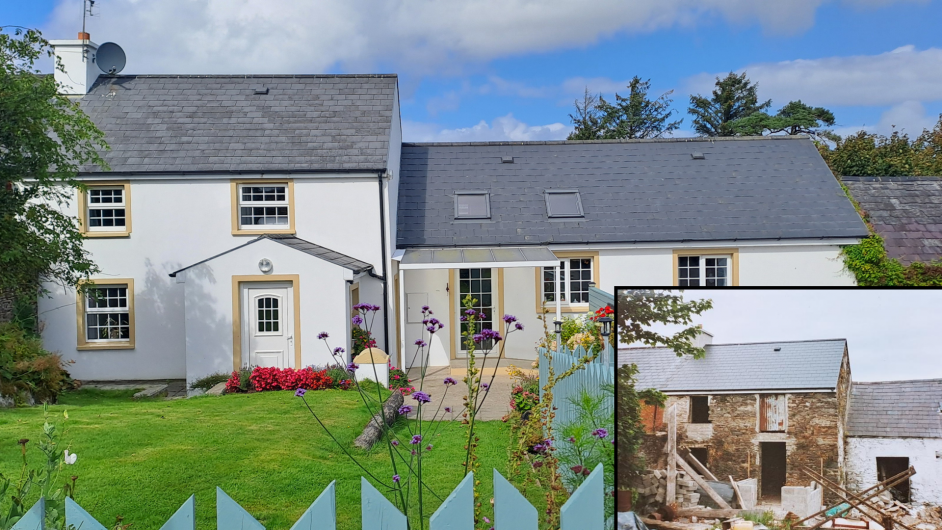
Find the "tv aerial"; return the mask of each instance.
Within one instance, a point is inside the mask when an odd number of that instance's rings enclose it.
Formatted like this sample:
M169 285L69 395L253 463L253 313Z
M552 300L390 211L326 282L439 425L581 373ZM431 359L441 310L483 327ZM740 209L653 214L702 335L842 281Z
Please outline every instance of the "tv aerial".
M96 54L96 62L100 70L105 73L113 75L121 72L126 64L126 55L122 48L118 45L112 42L106 42L99 47Z

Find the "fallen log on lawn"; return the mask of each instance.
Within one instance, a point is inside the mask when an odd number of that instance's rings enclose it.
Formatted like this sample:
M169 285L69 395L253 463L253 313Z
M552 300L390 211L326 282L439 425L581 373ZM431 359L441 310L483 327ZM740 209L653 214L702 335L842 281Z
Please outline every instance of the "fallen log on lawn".
M354 442L354 446L364 449L370 449L379 439L383 435L384 426L380 414L385 418L385 425L392 425L395 421L398 415L398 411L405 401L402 392L397 391L392 393L382 405L382 412L374 414L373 418L366 425L362 433Z

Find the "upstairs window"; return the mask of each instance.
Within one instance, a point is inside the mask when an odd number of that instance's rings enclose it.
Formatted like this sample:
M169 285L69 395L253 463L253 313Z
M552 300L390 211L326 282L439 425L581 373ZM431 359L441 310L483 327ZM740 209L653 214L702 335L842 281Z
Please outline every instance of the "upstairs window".
M294 233L294 215L293 182L273 182L244 181L233 183L234 207L233 234L282 233Z
M462 191L455 193L455 219L490 219L489 198L488 192L469 192Z
M81 217L82 231L86 237L117 237L130 235L130 194L129 183L115 183L113 184L89 184L86 191L80 193L81 205Z
M699 424L704 424L711 423L709 416L710 412L710 407L709 396L691 396L690 401L690 423Z
M576 190L546 190L545 197L548 217L553 218L579 218L584 217L584 213L579 192Z

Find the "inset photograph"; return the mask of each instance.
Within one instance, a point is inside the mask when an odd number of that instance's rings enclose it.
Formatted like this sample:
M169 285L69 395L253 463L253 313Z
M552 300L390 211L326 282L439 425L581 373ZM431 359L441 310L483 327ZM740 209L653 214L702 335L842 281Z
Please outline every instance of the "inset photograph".
M614 337L616 356L616 506L618 530L774 530L785 529L934 530L942 527L942 366L938 336L942 313L942 291L718 289L661 290L617 288Z

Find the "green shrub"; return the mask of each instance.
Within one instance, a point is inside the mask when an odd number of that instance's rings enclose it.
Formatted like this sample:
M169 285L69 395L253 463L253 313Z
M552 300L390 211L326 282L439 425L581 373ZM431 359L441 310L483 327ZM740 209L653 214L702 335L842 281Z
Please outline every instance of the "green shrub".
M65 364L59 355L50 353L43 349L41 340L14 323L0 324L0 395L11 396L18 402L22 401L24 393L30 393L38 402L55 402L58 395L63 391L73 386L73 382L65 368Z
M226 382L231 375L227 373L217 372L194 381L190 386L191 389L201 389L207 391L214 387L217 384Z

